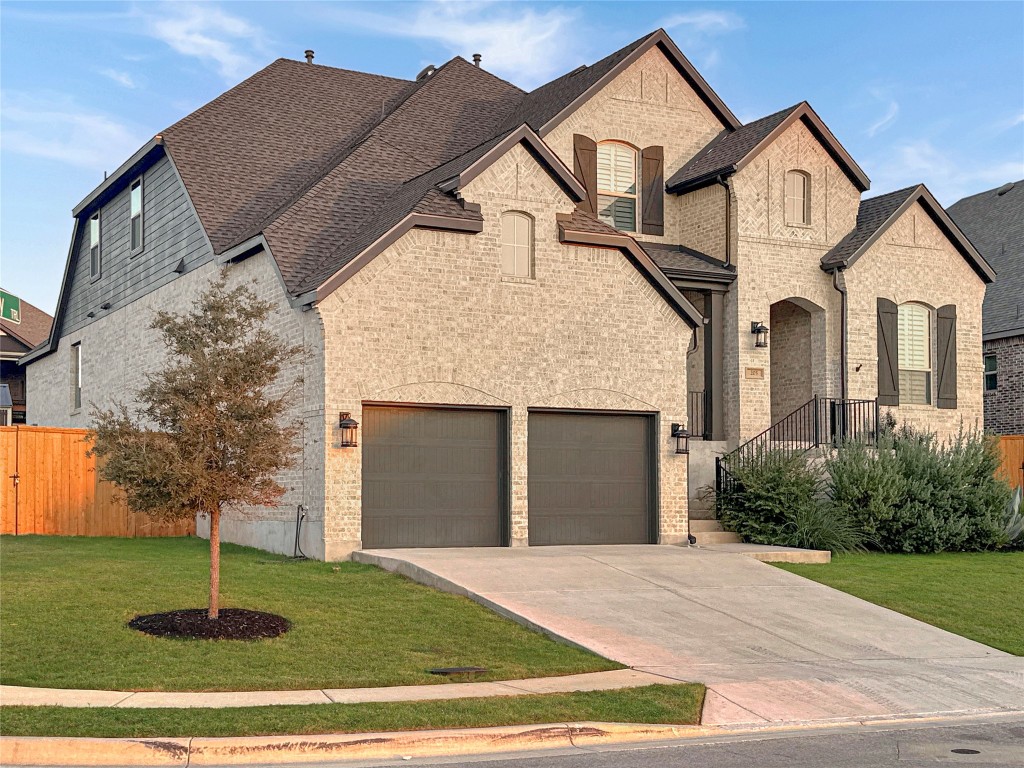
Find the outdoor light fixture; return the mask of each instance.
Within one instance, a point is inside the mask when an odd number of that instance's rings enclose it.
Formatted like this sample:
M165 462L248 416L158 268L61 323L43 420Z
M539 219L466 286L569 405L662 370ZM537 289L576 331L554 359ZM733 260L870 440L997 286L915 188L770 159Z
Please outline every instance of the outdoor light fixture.
M768 348L768 340L769 328L760 321L753 321L751 324L751 332L755 337L755 347L760 348Z
M352 419L349 412L341 412L339 416L339 427L341 434L340 447L355 447L358 445L357 438L358 422Z
M689 444L690 433L684 426L678 423L671 424L671 437L676 440L676 445L675 454L689 454Z

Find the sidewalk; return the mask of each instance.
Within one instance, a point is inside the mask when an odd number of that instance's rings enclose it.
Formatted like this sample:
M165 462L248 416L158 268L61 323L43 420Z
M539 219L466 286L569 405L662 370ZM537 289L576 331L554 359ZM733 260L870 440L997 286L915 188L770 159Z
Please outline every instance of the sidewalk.
M372 688L326 689L284 691L204 692L137 692L0 686L0 704L7 706L17 705L81 707L162 708L213 708L259 706L419 701L621 689L657 684L678 684L678 680L653 673L628 669L583 674L493 682L460 683Z

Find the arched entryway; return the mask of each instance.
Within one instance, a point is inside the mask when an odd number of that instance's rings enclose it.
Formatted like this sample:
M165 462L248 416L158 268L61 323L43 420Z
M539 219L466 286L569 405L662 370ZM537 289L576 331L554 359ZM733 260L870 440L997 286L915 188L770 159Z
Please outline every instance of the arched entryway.
M811 399L820 385L818 379L823 361L818 360L824 345L824 311L812 302L795 297L771 304L769 326L771 423L775 423Z

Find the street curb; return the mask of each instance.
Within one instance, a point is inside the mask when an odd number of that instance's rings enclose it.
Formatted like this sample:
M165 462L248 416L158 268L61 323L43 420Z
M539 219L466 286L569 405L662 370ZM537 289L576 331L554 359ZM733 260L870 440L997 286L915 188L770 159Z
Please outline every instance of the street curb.
M955 724L978 720L1024 717L1024 711L999 709L958 713L938 713L929 715L776 723L754 726L696 726L591 722L557 723L466 729L326 735L217 738L116 739L49 737L0 737L0 764L7 766L194 766L314 763L339 760L452 756L562 748L574 749L649 742L770 735L791 732L875 727Z

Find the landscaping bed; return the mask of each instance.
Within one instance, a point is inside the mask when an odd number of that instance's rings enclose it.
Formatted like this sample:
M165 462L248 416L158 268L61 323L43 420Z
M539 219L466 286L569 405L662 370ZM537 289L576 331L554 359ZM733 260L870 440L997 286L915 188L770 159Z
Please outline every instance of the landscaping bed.
M1024 582L1024 552L998 552L994 553L945 553L918 555L868 553L836 555L829 565L775 564L781 568L949 631L1016 655L1024 656L1024 611L1020 607L1020 589Z
M208 582L208 542L196 538L122 539L72 537L0 536L3 577L0 587L0 680L3 684L61 688L182 691L285 690L445 683L452 679L428 673L433 668L482 667L486 672L456 679L480 681L561 675L619 669L621 665L531 631L464 598L443 593L367 565L295 560L243 547L223 545L221 608L240 608L277 614L290 622L290 629L276 638L245 641L169 639L130 629L128 622L138 616L206 605ZM103 717L101 709L91 714L61 710L67 719ZM123 710L108 717L131 721ZM213 717L210 709L196 717Z
M0 728L5 736L121 737L208 737L350 733L588 721L675 724L699 724L705 686L694 684L658 685L619 690L439 701L204 709L133 709L0 706Z

